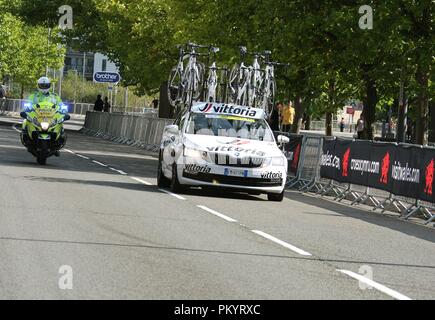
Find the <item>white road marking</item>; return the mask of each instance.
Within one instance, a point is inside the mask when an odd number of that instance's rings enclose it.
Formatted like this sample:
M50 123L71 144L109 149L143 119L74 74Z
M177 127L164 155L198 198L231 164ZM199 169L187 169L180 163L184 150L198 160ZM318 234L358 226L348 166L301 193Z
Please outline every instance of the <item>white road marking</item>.
M92 160L92 162L101 166L106 167L108 166L104 164L95 160Z
M87 160L90 160L90 158L79 154L76 154L77 156Z
M370 286L375 288L380 291L396 299L401 300L412 300L412 299L404 295L385 286L365 277L363 275L352 272L352 271L336 269L338 271L358 280L359 281L364 283Z
M163 189L158 189L158 190L168 194L178 199L182 200L186 200L187 199L179 195Z
M64 151L68 152L72 154L74 154L76 153L71 150L65 148L62 150L66 150Z
M133 177L129 177L132 179L140 183L144 184L148 186L152 186L152 183L150 183L139 178Z
M218 212L205 206L202 205L198 205L196 206L214 215L226 220L230 222L236 222L238 221L234 219Z
M259 230L250 230L260 236L261 236L289 249L301 255L307 256L311 256L311 254L310 253L296 247L279 239L264 232Z
M123 171L110 167L108 168L111 170L117 172L123 175L127 175L128 174Z

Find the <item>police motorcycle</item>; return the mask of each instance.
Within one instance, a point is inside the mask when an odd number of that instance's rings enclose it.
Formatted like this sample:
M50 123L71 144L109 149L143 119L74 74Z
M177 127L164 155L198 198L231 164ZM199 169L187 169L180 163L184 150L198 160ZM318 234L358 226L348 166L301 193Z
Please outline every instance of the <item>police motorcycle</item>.
M59 150L65 146L67 138L63 126L64 121L70 120L70 115L62 113L60 106L50 101L42 101L33 105L32 109L28 112L23 111L19 114L24 120L22 125L21 140L22 143L32 155L36 157L37 161L40 165L45 165L47 158L54 155L59 157L60 153Z

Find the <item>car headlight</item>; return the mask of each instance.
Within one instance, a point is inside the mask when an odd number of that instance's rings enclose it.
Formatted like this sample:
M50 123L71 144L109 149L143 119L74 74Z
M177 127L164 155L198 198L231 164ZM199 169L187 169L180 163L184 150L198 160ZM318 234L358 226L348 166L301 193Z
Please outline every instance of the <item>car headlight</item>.
M184 148L184 156L187 157L191 158L207 160L207 152L189 148Z
M285 160L287 160L283 157L272 157L271 165L274 166L284 166L285 164Z

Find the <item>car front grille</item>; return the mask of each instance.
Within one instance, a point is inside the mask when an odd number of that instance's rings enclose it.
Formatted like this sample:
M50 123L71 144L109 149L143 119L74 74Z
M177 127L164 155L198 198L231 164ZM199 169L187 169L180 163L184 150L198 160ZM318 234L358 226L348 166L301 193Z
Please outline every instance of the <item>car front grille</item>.
M210 156L213 162L217 165L221 165L229 167L254 168L258 168L262 166L265 160L264 158L256 157L233 157L229 155L214 153L215 154L210 154Z

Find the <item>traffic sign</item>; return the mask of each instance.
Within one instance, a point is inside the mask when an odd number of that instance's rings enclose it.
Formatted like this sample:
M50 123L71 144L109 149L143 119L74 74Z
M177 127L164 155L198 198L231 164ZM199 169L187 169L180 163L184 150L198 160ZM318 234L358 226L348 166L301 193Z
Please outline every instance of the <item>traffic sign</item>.
M120 80L120 76L118 73L114 72L95 72L93 76L94 82L101 83L118 83Z
M355 109L351 107L347 107L346 112L348 114L353 115L355 113Z

